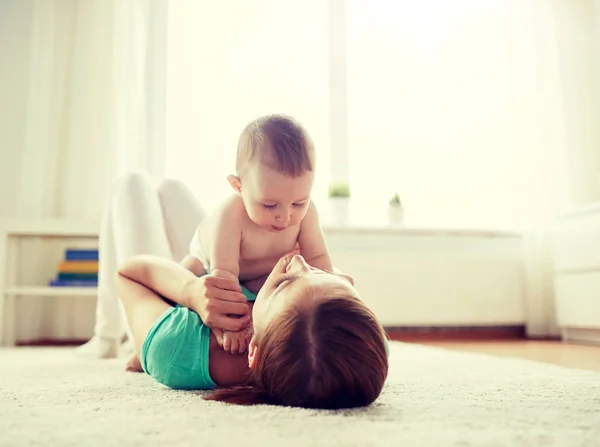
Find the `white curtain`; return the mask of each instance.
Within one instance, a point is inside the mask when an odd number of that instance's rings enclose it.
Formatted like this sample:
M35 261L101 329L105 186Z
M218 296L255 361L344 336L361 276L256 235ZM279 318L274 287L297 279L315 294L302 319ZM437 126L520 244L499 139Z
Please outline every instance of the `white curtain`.
M3 180L0 200L2 217L99 219L112 184L120 173L132 170L146 171L157 179L164 174L166 95L167 2L162 0L8 0L1 3L0 20L13 34L9 43L3 48L2 66L11 76L5 94L8 99L0 107L10 123L11 108L17 114L2 141L0 156L1 172L7 174ZM70 309L77 304L71 300L45 300L41 298L19 300L18 336L21 340L48 336L72 338L83 335L65 333ZM31 240L21 250L29 256L21 281L25 283L39 283L42 271L47 271L47 262L34 255L43 248L42 241ZM55 333L44 333L43 322L52 320ZM86 314L93 317L93 303L88 302L92 310ZM93 327L93 321L84 327Z
M558 335L556 320L549 226L553 217L572 202L568 180L568 167L569 148L567 144L566 126L567 112L564 106L564 66L560 56L559 45L562 38L558 24L560 2L537 0L529 0L521 2L511 2L507 17L511 67L510 78L512 101L511 112L512 120L511 145L515 151L516 176L513 181L519 227L523 231L524 287L528 335L540 337ZM576 30L577 22L572 22L568 31L572 33ZM579 66L586 61L579 61Z
M31 1L32 26L29 45L30 63L24 99L26 103L26 129L19 169L23 171L17 191L19 199L14 213L19 216L97 218L102 212L105 197L116 176L126 170L141 169L160 177L164 158L166 11L165 2L143 1L61 1Z
M600 129L597 124L600 113L600 46L600 21L595 13L596 0L580 0L573 2L530 0L520 3L511 17L512 30L514 38L512 45L515 65L525 68L513 74L513 85L518 96L526 99L515 104L515 117L519 123L516 143L521 149L527 170L523 173L519 190L523 192L525 269L525 280L528 316L527 330L530 336L558 335L554 298L551 243L551 220L558 213L568 208L600 200ZM532 45L522 45L528 35Z

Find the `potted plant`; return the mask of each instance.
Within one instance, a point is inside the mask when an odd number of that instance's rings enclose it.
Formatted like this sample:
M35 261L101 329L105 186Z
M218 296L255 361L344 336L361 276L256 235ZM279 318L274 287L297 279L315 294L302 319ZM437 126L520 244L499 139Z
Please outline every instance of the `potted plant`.
M346 182L338 181L336 182L332 182L329 187L329 200L331 204L331 210L333 222L337 224L346 224L348 220L350 192L349 186Z
M389 200L388 217L390 223L396 225L400 224L401 226L404 222L404 209L400 197L398 193L397 193Z

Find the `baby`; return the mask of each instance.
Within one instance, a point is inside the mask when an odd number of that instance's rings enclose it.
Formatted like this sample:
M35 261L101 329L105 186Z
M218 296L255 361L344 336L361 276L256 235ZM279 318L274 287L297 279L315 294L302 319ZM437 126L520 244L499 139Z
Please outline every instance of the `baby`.
M303 127L289 116L273 115L259 118L248 125L241 134L237 148L236 175L229 175L228 180L235 193L218 208L215 213L201 222L190 245L190 256L201 262L205 272L236 278L253 292L257 293L279 259L297 249L311 266L328 271L333 269L319 221L317 210L310 197L314 180L315 152L312 141ZM220 345L234 354L245 352L251 334L244 332L213 331Z

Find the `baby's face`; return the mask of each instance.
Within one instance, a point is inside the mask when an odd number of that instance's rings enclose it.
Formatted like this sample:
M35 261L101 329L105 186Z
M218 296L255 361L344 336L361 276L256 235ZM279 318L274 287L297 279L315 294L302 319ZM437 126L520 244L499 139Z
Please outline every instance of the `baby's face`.
M290 177L260 163L256 163L248 167L242 181L242 197L250 219L259 226L271 232L280 232L300 222L306 214L310 200L310 195L314 180L314 172L306 172L298 177Z

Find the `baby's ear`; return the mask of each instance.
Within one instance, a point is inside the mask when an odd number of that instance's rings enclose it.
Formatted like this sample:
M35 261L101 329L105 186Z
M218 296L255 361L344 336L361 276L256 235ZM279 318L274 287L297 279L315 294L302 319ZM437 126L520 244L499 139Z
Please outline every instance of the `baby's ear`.
M253 370L256 366L257 358L257 346L255 341L255 337L253 336L249 344L248 351L248 360L249 368Z
M242 187L240 178L238 176L232 175L228 175L227 179L234 190L239 194L241 193L241 187Z

